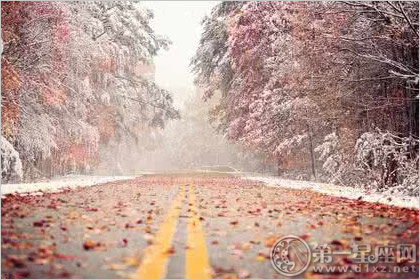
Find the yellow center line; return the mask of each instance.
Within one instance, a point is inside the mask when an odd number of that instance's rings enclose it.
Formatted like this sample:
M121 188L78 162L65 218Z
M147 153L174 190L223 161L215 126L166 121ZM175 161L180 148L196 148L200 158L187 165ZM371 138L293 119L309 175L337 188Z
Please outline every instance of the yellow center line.
M184 186L181 186L178 194L172 205L160 226L159 230L155 236L152 244L144 250L144 254L142 262L138 268L136 273L133 278L136 279L160 279L165 277L169 257L171 253L171 247L173 238L180 213L182 200L185 196L184 190Z
M189 198L189 216L187 228L187 235L188 233L187 241L185 275L185 279L211 279L211 268L209 263L207 249L204 234L200 220L197 214L198 212L195 204L195 200L194 187L190 185L188 190Z

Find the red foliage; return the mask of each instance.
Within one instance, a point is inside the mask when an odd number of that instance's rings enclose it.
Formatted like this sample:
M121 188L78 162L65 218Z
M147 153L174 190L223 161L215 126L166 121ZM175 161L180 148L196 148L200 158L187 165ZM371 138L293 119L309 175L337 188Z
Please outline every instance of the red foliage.
M14 39L16 35L21 19L22 3L19 1L10 1L6 2L2 1L1 4L1 34L3 41L8 42Z
M97 69L105 73L114 73L116 70L116 63L115 58L111 57L101 57L97 59L98 63L97 61L98 66Z
M65 152L66 158L69 162L73 162L77 164L77 165L81 164L83 165L87 162L88 158L88 154L84 145L82 144L70 144L69 148L68 146Z

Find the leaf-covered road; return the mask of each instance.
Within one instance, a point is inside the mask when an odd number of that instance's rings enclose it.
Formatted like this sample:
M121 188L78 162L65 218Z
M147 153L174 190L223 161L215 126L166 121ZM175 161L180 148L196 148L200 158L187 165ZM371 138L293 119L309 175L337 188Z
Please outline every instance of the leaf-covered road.
M372 250L404 244L418 245L418 211L359 201L342 199L323 195L307 190L279 189L265 186L233 176L195 173L191 174L168 174L144 176L137 179L110 183L56 193L46 193L40 196L19 196L9 195L2 199L2 278L209 278L286 278L273 269L270 259L270 249L279 238L288 235L297 235L312 246L316 243L328 246L330 252L350 252L355 244L371 246ZM323 267L314 259L311 265L300 277L313 278L418 278L418 250L414 264L410 259L394 257L391 262L379 261L380 268L357 272L314 272L314 266ZM322 266L349 266L355 264L353 257L345 254L333 254L331 262Z

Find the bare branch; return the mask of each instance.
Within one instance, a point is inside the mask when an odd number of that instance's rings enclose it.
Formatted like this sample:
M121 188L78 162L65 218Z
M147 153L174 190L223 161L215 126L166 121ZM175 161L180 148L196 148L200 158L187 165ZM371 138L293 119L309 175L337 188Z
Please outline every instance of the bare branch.
M419 37L418 30L416 30L416 29L413 25L411 21L407 15L403 7L400 2L397 2L400 8L401 12L403 15L406 21L409 25L411 29L415 34L418 39Z

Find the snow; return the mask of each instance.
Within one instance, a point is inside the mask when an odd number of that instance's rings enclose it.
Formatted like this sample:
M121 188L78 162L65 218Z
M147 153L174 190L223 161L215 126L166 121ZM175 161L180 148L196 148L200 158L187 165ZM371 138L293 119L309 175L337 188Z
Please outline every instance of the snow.
M28 192L31 194L41 194L41 192L57 192L65 188L75 188L81 186L91 186L111 182L123 180L134 179L134 176L98 176L76 175L66 175L68 176L59 177L46 182L31 183L13 184L2 184L1 189L1 194L3 195L13 193L24 193Z
M262 176L244 176L244 179L252 180L264 183L270 186L274 187L298 189L308 189L320 193L333 196L351 199L358 199L369 202L386 204L399 207L419 209L419 197L406 196L394 194L374 192L352 187L342 186L331 184L321 183L306 181L283 179L278 177Z
M5 139L2 135L1 138L1 165L2 170L1 177L2 175L2 180L7 181L20 181L23 175L22 168L22 163L20 159L19 154L14 148L12 144Z

